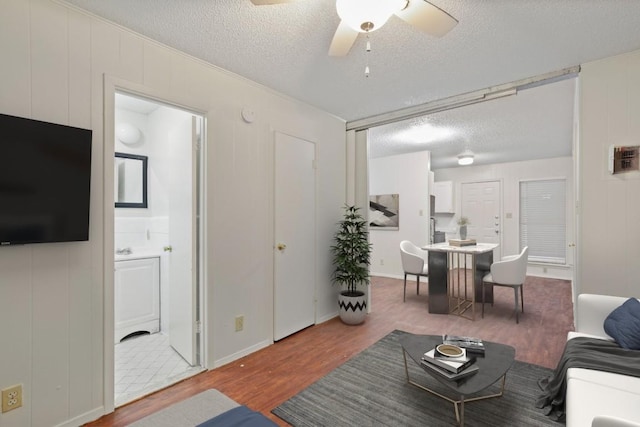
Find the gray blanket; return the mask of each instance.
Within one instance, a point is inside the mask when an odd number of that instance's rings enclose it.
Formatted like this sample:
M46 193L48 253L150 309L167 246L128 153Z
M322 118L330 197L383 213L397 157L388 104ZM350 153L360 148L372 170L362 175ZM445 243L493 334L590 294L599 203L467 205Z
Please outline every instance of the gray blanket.
M536 402L536 407L544 409L546 414L556 421L564 421L565 417L564 409L567 384L566 383L566 373L569 368L583 368L640 377L640 351L624 349L614 342L584 337L578 337L567 341L563 354L552 376L539 380L539 385L543 392Z

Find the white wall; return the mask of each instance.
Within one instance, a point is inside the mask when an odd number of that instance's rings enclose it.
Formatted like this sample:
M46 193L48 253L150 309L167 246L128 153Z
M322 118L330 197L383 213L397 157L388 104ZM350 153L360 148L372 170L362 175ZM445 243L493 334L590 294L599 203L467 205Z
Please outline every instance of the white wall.
M373 245L371 259L371 275L403 278L403 271L399 249L399 245L402 240L409 240L420 247L429 243L429 182L430 152L419 152L373 159L369 159L369 191L371 195L388 194L399 194L399 210L400 222L398 230L390 230L370 229L370 241Z
M502 225L501 256L511 255L519 253L519 181L524 180L554 178L567 178L567 242L573 242L574 217L573 200L573 162L571 156L558 158L486 165L460 167L434 170L435 181L454 181L455 215L440 214L436 215L438 222L436 229L445 231L453 234L447 234L447 238L454 238L457 228L456 220L460 216L461 198L461 183L495 180L500 180L502 189ZM570 279L572 271L569 266L573 264L572 252L567 248L567 266L563 267L530 263L527 270L529 275Z
M112 191L113 142L104 140L105 105L113 105L113 94L105 91L105 77L145 92L160 94L162 98L206 112L209 124L206 145L207 160L206 265L206 339L209 350L206 361L210 367L271 343L272 302L272 161L273 129L316 142L318 147L316 234L318 319L335 312L335 289L330 285L331 268L328 248L345 199L345 123L335 117L87 14L49 0L3 0L0 16L0 112L93 129L90 235L89 242L30 245L0 248L0 323L14 326L1 329L0 389L18 383L24 384L24 407L1 415L0 424L4 427L76 425L99 417L107 408L109 384L102 381L111 361L105 358L105 344L113 339L105 336L105 319L112 318L112 284L103 278L112 276L113 227L109 221L106 189ZM250 125L241 121L240 111L245 105L256 111L256 121ZM238 313L245 313L244 332L234 333L233 318Z
M630 53L582 65L579 78L580 114L578 172L580 186L579 193L579 227L581 240L577 242L578 265L576 293L599 293L621 296L639 296L640 261L640 173L636 172L611 175L607 172L607 150L610 145L640 145L640 50Z
M134 144L127 145L114 138L114 151L118 152L148 156L148 208L116 208L114 212L115 218L115 248L132 247L136 250L144 248L149 248L158 250L167 244L168 222L167 197L166 184L162 181L168 174L170 165L165 161L169 147L168 131L186 116L191 116L185 112L164 106L147 115L119 108L115 108L115 124L128 123L137 127L141 132L141 140Z

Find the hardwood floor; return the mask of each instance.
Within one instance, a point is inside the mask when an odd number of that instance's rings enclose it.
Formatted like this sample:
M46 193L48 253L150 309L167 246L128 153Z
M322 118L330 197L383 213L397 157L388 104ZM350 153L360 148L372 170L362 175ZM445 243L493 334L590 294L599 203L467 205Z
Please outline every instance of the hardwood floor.
M395 329L422 334L455 334L481 337L485 340L508 344L516 348L516 359L550 368L554 368L563 350L567 332L573 329L573 308L571 300L571 286L569 281L528 277L524 286L525 313L521 315L519 324L515 324L513 293L512 289L495 287L495 306L485 305L485 319L480 318L478 304L476 321L449 315L432 315L427 312L427 285L421 283L422 295L416 295L415 281L408 281L406 303L402 302L403 280L374 277L372 281L372 311L363 325L349 326L342 324L338 318L305 329L269 347L221 367L203 373L123 407L88 425L93 427L112 426L124 426L158 410L210 388L216 388L238 402L260 412L282 426L288 425L269 412L283 402Z

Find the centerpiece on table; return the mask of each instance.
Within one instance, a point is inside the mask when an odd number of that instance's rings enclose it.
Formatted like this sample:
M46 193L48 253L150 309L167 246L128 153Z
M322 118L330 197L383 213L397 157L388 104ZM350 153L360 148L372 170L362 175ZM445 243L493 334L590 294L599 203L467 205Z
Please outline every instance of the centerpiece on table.
M461 241L462 240L466 240L467 238L467 225L470 223L468 218L464 216L462 216L458 219L457 223L459 227L459 232Z

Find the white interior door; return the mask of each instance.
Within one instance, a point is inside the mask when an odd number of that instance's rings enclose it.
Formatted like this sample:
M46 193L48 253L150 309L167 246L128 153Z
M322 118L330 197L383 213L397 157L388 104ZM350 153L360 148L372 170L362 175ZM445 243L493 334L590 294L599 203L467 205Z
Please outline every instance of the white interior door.
M314 166L315 148L314 143L276 132L275 137L275 219L274 234L275 238L274 251L274 340L278 340L315 323L315 170Z
M475 239L479 242L500 244L502 227L500 219L500 181L487 181L489 182L465 183L461 183L461 216L465 216L469 218L468 233L468 238ZM494 260L501 260L501 250L499 245L494 251Z
M196 162L197 158L196 144L197 133L195 132L196 118L190 115L186 115L171 135L171 178L169 182L169 240L171 248L169 255L169 338L171 346L191 365L197 364L197 338L196 334L197 304L196 226L195 215L197 208Z

